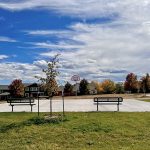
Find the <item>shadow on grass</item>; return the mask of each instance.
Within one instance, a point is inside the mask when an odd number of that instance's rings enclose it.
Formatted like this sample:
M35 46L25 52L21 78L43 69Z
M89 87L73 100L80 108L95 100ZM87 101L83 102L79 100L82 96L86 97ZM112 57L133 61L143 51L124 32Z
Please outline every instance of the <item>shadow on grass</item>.
M8 131L13 129L17 129L21 128L25 126L37 125L50 124L58 124L62 122L69 121L65 118L62 118L62 116L60 116L56 118L46 119L43 117L34 117L25 121L18 123L13 123L6 125L4 125L0 126L0 133L4 133Z

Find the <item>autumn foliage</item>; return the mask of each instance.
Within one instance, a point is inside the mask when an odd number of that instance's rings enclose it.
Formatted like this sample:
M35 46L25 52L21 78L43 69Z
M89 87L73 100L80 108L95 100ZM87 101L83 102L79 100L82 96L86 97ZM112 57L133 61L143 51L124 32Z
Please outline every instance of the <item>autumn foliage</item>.
M17 79L13 81L12 82L9 86L9 90L10 90L12 98L13 97L23 97L24 95L24 86L22 82L22 80Z
M115 92L115 83L113 81L109 80L104 80L100 85L101 88L99 89L103 90L101 92L106 94L110 94Z
M127 75L126 80L124 84L124 88L126 91L130 91L132 93L136 93L138 90L138 83L137 76L133 73L131 73Z

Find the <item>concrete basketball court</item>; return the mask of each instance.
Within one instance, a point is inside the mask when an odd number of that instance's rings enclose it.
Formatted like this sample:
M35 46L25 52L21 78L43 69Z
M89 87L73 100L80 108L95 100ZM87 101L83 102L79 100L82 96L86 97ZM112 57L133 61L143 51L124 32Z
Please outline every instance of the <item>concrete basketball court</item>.
M94 104L92 99L83 99L77 100L73 99L67 100L69 99L65 100L65 111L68 112L85 112L96 111L97 107L96 104ZM150 112L150 102L146 102L132 99L124 99L123 103L120 106L120 112ZM116 104L110 105L106 104L108 105L99 105L99 111L117 111L117 106ZM62 101L61 99L59 100L53 100L53 112L62 112ZM14 106L14 112L30 112L31 108L29 105L21 105L17 106ZM49 100L40 100L40 112L49 112ZM7 103L4 103L0 104L0 112L11 112L12 107ZM37 112L38 108L38 102L39 101L35 100L36 105L34 106L33 107L33 112Z

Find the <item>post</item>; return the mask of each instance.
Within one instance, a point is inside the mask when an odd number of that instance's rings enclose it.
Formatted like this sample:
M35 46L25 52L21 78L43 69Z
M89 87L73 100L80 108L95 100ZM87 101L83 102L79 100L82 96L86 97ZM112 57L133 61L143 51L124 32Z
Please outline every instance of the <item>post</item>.
M98 106L98 98L96 98L97 100L97 111L99 111Z
M38 93L38 117L39 115L39 91Z
M38 84L38 90L37 96L38 100L38 117L39 115L39 93L40 89L39 88L40 88Z
M50 96L50 115L52 118L52 96Z
M118 99L117 110L118 112L119 110L119 97Z
M76 84L76 97L77 95L77 91L78 93L77 88L77 81Z
M62 95L63 107L63 116L65 116L64 105L64 90L62 88Z

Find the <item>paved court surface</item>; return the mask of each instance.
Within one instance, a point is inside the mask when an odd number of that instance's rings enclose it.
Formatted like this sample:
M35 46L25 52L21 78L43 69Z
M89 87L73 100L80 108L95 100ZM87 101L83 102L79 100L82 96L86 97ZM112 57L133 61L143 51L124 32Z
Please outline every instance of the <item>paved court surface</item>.
M93 100L89 99L85 99L79 100L71 99L69 100L65 100L65 111L70 112L81 112L96 111L97 106L93 103ZM146 102L137 100L129 99L124 99L123 103L120 106L120 111L123 112L144 112L149 111L150 113L150 102ZM62 101L61 99L59 100L53 100L53 112L61 112L62 110ZM40 100L40 112L48 112L49 110L49 100ZM99 105L99 111L116 111L117 109L117 105ZM14 112L21 112L25 111L26 112L30 112L30 108L31 109L29 105L22 105L17 106L14 106ZM0 104L0 112L11 112L11 108L13 108L7 103L2 103L4 104ZM35 101L36 105L34 106L33 107L33 112L37 112L37 100Z

